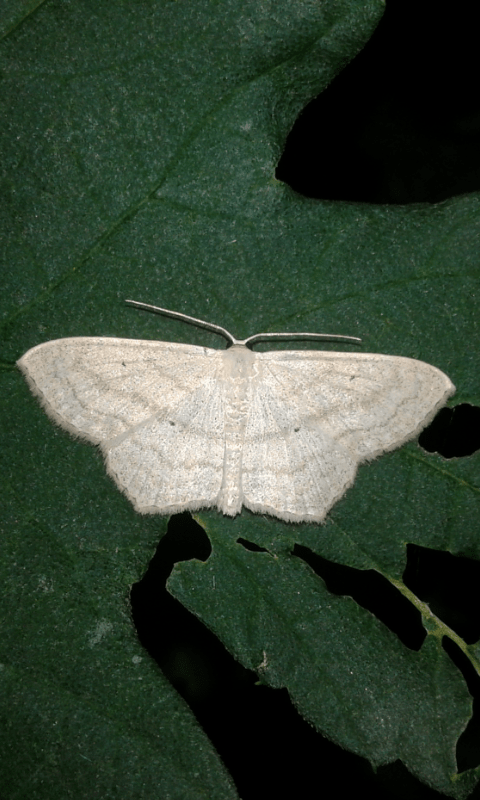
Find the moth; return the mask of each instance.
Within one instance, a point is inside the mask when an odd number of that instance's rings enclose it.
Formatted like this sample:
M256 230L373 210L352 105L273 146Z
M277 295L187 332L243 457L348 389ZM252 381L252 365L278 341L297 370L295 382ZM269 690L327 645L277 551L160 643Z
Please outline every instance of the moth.
M242 507L293 522L321 522L354 481L358 465L395 448L418 435L456 390L449 378L437 368L418 360L388 355L307 350L255 352L250 348L259 340L288 338L361 340L324 334L258 334L239 341L222 327L176 312L128 300L127 304L195 324L225 336L230 346L224 350L179 343L99 337L66 338L43 343L29 350L17 363L30 387L52 419L67 431L99 446L105 458L107 471L138 512L167 514L212 507L231 517L241 512Z

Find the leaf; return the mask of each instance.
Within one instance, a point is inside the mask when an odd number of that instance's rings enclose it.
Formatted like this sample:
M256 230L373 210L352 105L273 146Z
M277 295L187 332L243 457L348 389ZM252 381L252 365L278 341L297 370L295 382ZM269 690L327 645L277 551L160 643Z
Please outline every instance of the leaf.
M434 206L375 206L307 200L274 179L274 171L290 127L308 100L320 92L368 40L384 8L380 0L258 3L67 0L37 4L11 3L1 50L2 89L2 395L6 399L2 433L3 518L0 564L2 586L0 791L4 796L55 797L115 797L236 797L234 785L193 715L138 644L128 610L128 587L141 576L168 521L162 517L139 517L107 477L98 453L54 428L28 390L13 364L27 349L45 340L77 335L125 336L221 346L214 335L124 307L126 297L154 303L216 322L241 338L262 330L313 330L363 336L365 350L420 358L444 370L459 388L454 402L478 402L478 346L472 301L478 282L478 196L465 196ZM173 574L169 588L218 635L239 660L257 670L266 684L286 686L299 710L320 731L378 764L401 757L412 772L434 787L460 799L474 786L477 772L456 773L453 748L471 713L467 687L439 644L443 635L451 636L475 665L475 645L466 645L407 590L402 580L407 542L478 558L478 456L447 461L412 444L360 469L355 485L320 526L291 526L245 513L233 522L205 512L200 517L215 549L206 564L182 564ZM333 596L305 563L291 555L295 545L352 567L379 571L421 611L429 635L418 653L408 650L384 625L349 598ZM412 734L409 689L422 701ZM318 670L328 677L337 695L317 685ZM268 552L247 552L237 538L256 543ZM352 706L356 708L355 725L345 723ZM383 665L389 680L373 682ZM378 736L380 715L388 735Z
M471 701L461 676L441 646L442 633L434 628L419 652L410 650L383 624L351 598L331 595L322 580L303 562L289 554L251 552L228 535L222 522L215 521L206 527L213 542L213 553L206 563L191 561L177 565L168 583L169 590L207 624L245 667L257 671L262 681L275 688L286 687L299 712L320 731L341 746L369 759L375 767L399 759L425 782L446 793L452 793L451 777L456 771L455 744L471 711ZM474 786L468 779L459 789L466 792Z

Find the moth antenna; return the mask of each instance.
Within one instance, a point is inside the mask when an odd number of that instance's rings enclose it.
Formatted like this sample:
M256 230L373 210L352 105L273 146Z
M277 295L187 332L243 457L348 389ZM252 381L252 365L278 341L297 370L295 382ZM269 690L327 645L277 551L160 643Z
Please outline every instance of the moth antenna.
M192 317L183 313L169 310L140 302L129 300L125 300L126 303L134 307L149 311L173 318L178 319L197 326L210 330L223 336L232 344L238 343L236 339L227 330L222 327L212 323Z
M242 344L249 346L257 341L264 340L290 340L294 339L311 340L322 340L358 343L362 342L361 338L344 335L334 334L312 333L304 332L280 333L273 332L269 333L262 333L256 334L242 341Z
M141 302L130 300L124 301L131 306L181 320L214 332L223 336L232 344L239 344L250 347L256 342L262 340L290 340L294 339L311 340L321 340L359 343L363 340L357 337L333 334L310 333L304 332L283 333L279 332L262 333L256 334L244 340L238 340L224 328L213 323L198 319L180 312L173 311Z

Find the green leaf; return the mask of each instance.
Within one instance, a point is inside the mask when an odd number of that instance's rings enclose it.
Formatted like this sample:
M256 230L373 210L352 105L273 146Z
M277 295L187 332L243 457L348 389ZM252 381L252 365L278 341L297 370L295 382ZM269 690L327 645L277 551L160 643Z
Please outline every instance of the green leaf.
M239 338L264 330L306 330L361 335L366 350L415 357L444 369L458 387L454 402L478 403L478 345L472 297L478 289L479 196L463 196L436 206L375 206L306 200L275 179L275 167L296 116L364 46L383 12L381 0L278 0L274 3L149 0L129 4L118 0L49 0L41 4L11 2L1 47L2 235L2 492L0 708L0 793L6 797L147 797L236 797L234 784L190 711L138 643L128 608L129 586L142 575L168 523L164 517L139 517L106 475L99 453L55 428L30 394L14 362L30 347L50 339L79 335L124 336L221 346L213 334L125 307L125 298L154 303L221 324ZM479 455L446 461L411 444L360 469L355 485L333 509L324 526L290 525L246 513L231 521L209 511L198 515L214 546L209 561L178 565L168 587L219 636L228 649L270 686L286 686L300 713L324 734L377 765L401 758L412 773L439 791L462 799L473 788L479 771L457 773L454 748L472 713L465 681L440 644L444 635L453 639L478 669L478 647L464 642L402 583L408 542L478 559ZM349 597L335 596L294 551L295 544L350 567L377 570L420 611L428 634L419 652L408 649L386 626ZM262 547L267 552L248 552L238 538Z
M441 646L441 632L433 628L419 652L410 650L381 622L350 598L330 594L322 580L301 560L286 552L251 552L230 534L223 522L216 520L206 526L213 543L213 553L206 563L195 561L178 564L168 583L169 590L209 626L243 665L258 672L260 679L274 688L286 687L299 712L320 731L341 746L369 759L375 767L401 759L409 769L427 783L442 791L452 793L452 776L456 771L455 744L471 711L471 701L461 676ZM242 538L248 526L238 523L235 533ZM459 790L472 789L473 783L467 781Z

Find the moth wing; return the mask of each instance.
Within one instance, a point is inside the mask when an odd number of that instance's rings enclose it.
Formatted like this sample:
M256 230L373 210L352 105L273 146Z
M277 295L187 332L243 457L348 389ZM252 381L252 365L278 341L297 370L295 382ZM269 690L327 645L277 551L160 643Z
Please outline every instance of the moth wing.
M245 505L253 511L269 513L290 521L321 521L332 506L353 483L358 464L395 448L417 435L431 420L455 389L448 377L435 367L413 359L379 355L305 351L280 351L258 354L257 376L253 384L245 438L242 466L242 488Z
M190 345L98 337L80 337L47 342L29 351L17 362L32 390L39 398L48 414L63 428L100 446L105 455L108 472L140 512L168 513L214 505L221 485L224 447L224 402L218 375L221 366L220 351Z

